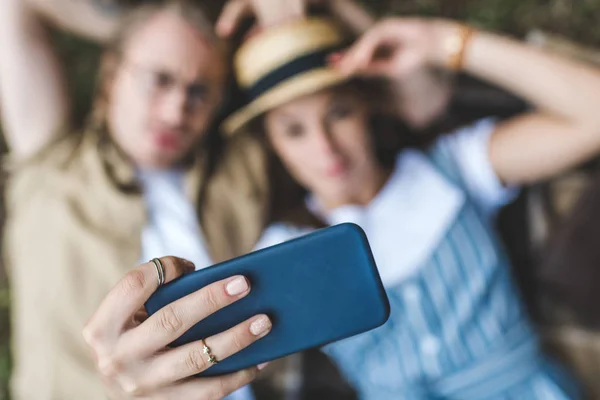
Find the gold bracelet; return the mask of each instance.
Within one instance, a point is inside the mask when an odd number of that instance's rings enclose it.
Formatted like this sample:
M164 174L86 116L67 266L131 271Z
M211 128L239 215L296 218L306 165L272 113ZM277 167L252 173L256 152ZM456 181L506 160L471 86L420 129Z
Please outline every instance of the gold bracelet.
M455 33L446 39L445 47L448 55L446 64L449 69L456 72L462 70L467 45L475 32L475 29L467 25L458 25Z

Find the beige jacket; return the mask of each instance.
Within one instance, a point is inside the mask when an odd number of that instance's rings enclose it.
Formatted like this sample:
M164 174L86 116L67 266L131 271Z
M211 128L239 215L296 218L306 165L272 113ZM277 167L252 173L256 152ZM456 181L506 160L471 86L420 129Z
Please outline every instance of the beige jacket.
M15 368L11 386L15 400L93 400L106 398L81 334L82 327L112 286L139 261L141 246L141 231L146 221L145 208L134 178L134 170L115 149L91 133L79 139L72 137L59 141L13 170L7 186L7 220L4 248L12 291L13 341ZM205 194L199 216L213 260L220 261L252 250L265 222L266 194L264 159L260 145L248 139L231 146L216 171L210 176L203 176L201 160L191 169L187 178L190 199L198 204L200 189L205 184Z

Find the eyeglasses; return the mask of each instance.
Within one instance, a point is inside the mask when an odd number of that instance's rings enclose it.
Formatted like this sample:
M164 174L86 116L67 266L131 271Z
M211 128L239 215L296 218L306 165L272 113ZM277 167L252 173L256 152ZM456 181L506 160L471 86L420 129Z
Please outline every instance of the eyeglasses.
M132 67L135 71L141 87L148 94L154 96L159 96L181 88L183 89L186 97L185 105L187 110L191 112L195 112L200 111L210 105L214 99L214 95L213 90L209 84L205 82L198 82L188 83L168 71L147 67L131 61L125 60L122 64Z

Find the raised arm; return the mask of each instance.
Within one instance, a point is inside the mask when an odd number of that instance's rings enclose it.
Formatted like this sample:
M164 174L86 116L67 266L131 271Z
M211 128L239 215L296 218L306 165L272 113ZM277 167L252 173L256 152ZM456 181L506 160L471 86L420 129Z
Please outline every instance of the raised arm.
M340 61L340 68L347 73L385 74L391 76L407 75L424 65L445 66L452 65L457 48L464 42L462 67L464 71L516 94L525 99L538 110L534 113L520 116L499 125L492 137L489 150L492 165L497 174L507 184L519 184L543 179L584 161L600 152L600 72L593 68L540 51L516 41L486 32L474 32L468 40L460 40L462 32L467 32L464 27L449 21L414 19L390 19L380 23L368 32ZM378 49L384 47L388 49L386 58L378 57Z
M58 26L64 29L92 40L103 42L107 41L116 31L120 18L124 12L124 8L119 0L23 0L29 4L46 18Z
M496 172L503 181L517 184L543 179L582 162L596 155L600 150L600 71L532 48L521 43L486 33L475 34L466 54L465 67L467 71L521 96L536 107L537 112L518 117L498 126L490 145L490 156Z
M3 130L13 156L20 158L30 155L42 147L67 124L68 104L65 87L56 56L51 47L46 31L34 11L23 0L1 0L0 5L0 111L2 115Z

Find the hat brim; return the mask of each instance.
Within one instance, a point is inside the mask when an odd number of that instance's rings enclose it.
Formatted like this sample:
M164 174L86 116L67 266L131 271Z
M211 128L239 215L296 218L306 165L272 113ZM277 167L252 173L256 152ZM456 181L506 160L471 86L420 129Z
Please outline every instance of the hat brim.
M315 93L347 81L348 77L329 67L314 69L298 75L280 84L257 98L244 107L225 119L222 125L223 132L228 135L233 135L240 131L251 120L268 111L300 97Z

